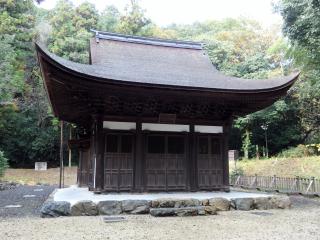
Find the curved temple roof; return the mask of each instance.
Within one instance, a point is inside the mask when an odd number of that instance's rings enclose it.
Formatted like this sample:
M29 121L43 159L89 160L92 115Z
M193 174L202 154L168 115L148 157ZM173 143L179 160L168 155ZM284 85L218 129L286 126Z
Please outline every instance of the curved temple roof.
M283 88L293 84L300 73L296 73L282 78L260 80L244 79L224 75L215 68L199 43L176 41L169 41L150 38L145 38L129 36L117 34L108 34L97 31L96 39L92 39L90 44L92 65L81 64L66 60L51 53L38 45L38 51L41 51L57 64L62 66L69 70L91 77L135 84L149 84L161 86L175 86L179 87L228 91L253 91L257 92Z
M261 80L243 79L224 75L216 69L203 49L201 43L140 37L94 31L96 35L90 42L90 64L81 64L66 60L51 53L36 43L37 53L51 103L57 116L61 116L67 111L64 107L75 100L70 97L68 91L74 91L70 85L77 85L78 90L91 89L89 101L95 104L94 99L98 99L97 95L92 93L94 89L106 91L117 87L118 95L128 90L121 90L131 86L140 89L153 88L152 92L169 89L173 90L172 95L183 95L180 90L187 91L198 96L198 100L194 99L182 100L186 102L202 100L207 97L210 104L217 104L219 98L228 109L233 104L233 112L249 113L264 108L286 93L298 77L299 72L282 78ZM107 98L107 94L101 93L100 100ZM69 97L69 103L64 103L61 99ZM200 93L205 92L210 95L204 95ZM73 121L71 117L65 120Z

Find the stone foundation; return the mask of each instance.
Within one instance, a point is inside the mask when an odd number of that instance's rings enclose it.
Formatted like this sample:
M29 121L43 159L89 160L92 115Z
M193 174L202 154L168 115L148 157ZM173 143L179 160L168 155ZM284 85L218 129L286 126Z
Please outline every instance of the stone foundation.
M109 200L105 201L101 201L96 203L92 201L79 201L71 206L69 202L61 201L53 201L51 200L44 203L41 210L41 217L75 216L115 215L124 214L150 214L157 217L166 216L185 216L208 215L214 215L221 211L238 210L247 211L256 209L260 210L275 209L287 209L291 207L291 202L288 196L267 196L269 197L246 198L242 198L228 199L219 197L215 198L201 200L195 199L178 199L172 198L149 200L131 200L113 201Z

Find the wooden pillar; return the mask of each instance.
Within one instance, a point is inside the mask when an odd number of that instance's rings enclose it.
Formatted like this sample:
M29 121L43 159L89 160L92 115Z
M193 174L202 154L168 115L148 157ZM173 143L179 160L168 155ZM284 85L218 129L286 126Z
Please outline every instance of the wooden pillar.
M103 125L103 117L99 115L97 115L92 118L94 118L93 125L93 135L94 133L93 139L94 143L93 150L94 152L93 157L94 157L93 161L93 165L94 169L93 168L94 186L94 191L98 193L102 191L104 187L104 146L105 140L104 142Z
M78 150L79 154L79 161L78 165L77 178L77 182L78 186L80 186L81 187L83 183L82 180L83 179L82 174L83 168L82 170L83 166L82 151L81 149ZM86 170L89 171L89 169Z
M68 163L69 162L68 166L71 167L72 163L71 159L72 161L72 151L70 147L68 150L69 155L68 153L68 161L69 159ZM69 140L73 139L72 138L72 127L70 123L69 125Z
M227 191L229 191L230 187L229 186L229 162L228 157L229 143L229 136L231 128L231 124L232 120L231 120L227 122L226 122L223 127L223 152L222 156L223 158L223 181L224 189Z
M196 146L196 138L195 129L194 125L190 125L190 131L188 135L189 148L189 152L188 171L189 175L190 191L195 191L199 190L197 188L198 183L197 182L198 178L197 173L197 160L196 153L197 155Z
M136 124L136 128L135 147L135 156L134 175L134 191L142 192L143 190L143 147L142 140L143 142L142 135L142 125L141 121L138 121Z
M63 188L64 186L64 168L63 151L63 144L64 146L63 139L63 122L61 119L60 124L60 171L59 184L59 188Z

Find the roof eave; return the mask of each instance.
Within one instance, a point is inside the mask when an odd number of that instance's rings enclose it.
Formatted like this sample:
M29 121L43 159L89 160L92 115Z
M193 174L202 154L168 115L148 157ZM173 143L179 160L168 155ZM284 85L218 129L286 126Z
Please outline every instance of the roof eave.
M209 92L214 93L222 93L245 94L254 94L275 92L282 91L290 88L298 78L301 72L296 72L285 78L289 79L284 83L274 87L269 88L251 89L227 89L209 88L186 86L170 85L162 84L148 83L134 82L126 80L118 79L113 79L105 78L82 72L75 70L65 66L48 55L40 45L36 43L36 47L38 59L41 66L41 60L39 54L57 68L64 71L68 72L73 75L87 79L89 81L96 81L100 83L113 84L127 86L138 86L154 88L163 89L179 90L190 91Z

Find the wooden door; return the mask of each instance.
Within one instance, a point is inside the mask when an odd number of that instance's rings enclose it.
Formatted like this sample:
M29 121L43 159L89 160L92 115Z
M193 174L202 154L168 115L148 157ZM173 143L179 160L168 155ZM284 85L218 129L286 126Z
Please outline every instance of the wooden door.
M78 184L80 187L84 187L89 185L89 181L90 165L90 150L88 149L79 149L79 162L77 178L78 178Z
M116 134L110 133L106 134L105 145L104 164L105 168L104 177L104 189L108 191L128 191L132 189L133 185L133 177L134 149L134 138L132 134Z
M154 134L147 136L147 142L145 157L146 162L145 169L145 182L147 190L167 191L170 190L185 190L187 186L186 181L186 155L186 140L185 136L181 135L159 135Z
M217 136L207 135L201 135L198 137L197 148L197 162L198 186L200 190L212 190L219 189L223 184L223 169L222 146L222 142L221 137Z

